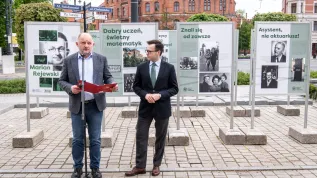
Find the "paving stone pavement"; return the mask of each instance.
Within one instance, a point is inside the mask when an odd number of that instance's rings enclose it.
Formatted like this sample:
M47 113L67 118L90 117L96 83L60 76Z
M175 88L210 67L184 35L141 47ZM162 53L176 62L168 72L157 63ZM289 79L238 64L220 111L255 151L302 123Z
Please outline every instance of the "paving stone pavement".
M296 178L313 178L317 177L317 170L305 170L283 171L279 170L277 171L248 171L250 172L242 171L208 171L186 172L163 172L156 178ZM44 173L42 174L0 174L1 178L7 177L22 178L70 178L72 174ZM125 177L123 173L103 173L103 178L116 178ZM134 176L134 178L148 178L153 177L148 171L147 173L139 176Z
M190 146L166 146L161 168L163 172L163 177L280 177L303 177L307 177L317 177L317 153L316 144L301 144L287 135L289 126L303 125L304 111L304 106L294 106L300 108L301 112L300 116L284 116L277 113L276 106L259 106L262 116L255 118L255 126L267 135L267 145L224 145L219 138L219 127L225 127L229 126L230 119L223 106L214 106L212 107L204 107L206 111L206 117L192 118L181 118L180 126L188 130L190 138ZM42 129L44 133L44 140L33 148L12 148L12 137L26 130L26 108L15 108L0 115L0 177L38 177L42 176L59 177L69 177L72 170L72 164L71 149L68 145L68 139L71 134L71 120L66 117L67 108L50 108L49 114L42 119L36 120L31 120L31 129ZM136 118L120 118L122 107L110 107L105 110L105 128L115 130L115 142L113 148L102 148L100 169L108 174L110 171L112 177L122 177L124 171L130 170L135 164L135 134ZM308 119L308 126L317 129L317 112L315 106L309 106ZM244 117L234 118L235 127L250 127L250 118ZM147 168L149 172L152 168L152 160L154 153L153 147L148 147ZM169 128L176 128L176 118L170 117ZM154 123L153 121L150 131L154 131ZM149 173L138 177L150 177ZM50 174L40 174L43 172L50 172Z

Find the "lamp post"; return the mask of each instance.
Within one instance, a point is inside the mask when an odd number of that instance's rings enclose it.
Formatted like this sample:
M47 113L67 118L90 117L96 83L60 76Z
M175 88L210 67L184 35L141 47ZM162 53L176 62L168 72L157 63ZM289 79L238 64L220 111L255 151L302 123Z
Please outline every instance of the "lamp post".
M12 18L11 20L12 12L12 0L6 0L5 6L6 6L5 12L6 24L6 32L5 36L6 46L4 49L4 54L8 55L12 55Z

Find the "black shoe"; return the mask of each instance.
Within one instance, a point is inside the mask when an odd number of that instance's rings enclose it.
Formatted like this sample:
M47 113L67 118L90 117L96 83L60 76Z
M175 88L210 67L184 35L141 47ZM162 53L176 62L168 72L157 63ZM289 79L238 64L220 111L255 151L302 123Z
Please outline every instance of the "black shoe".
M82 174L82 168L75 168L72 174L71 178L80 178Z
M93 168L92 171L92 178L102 178L102 175L98 168Z

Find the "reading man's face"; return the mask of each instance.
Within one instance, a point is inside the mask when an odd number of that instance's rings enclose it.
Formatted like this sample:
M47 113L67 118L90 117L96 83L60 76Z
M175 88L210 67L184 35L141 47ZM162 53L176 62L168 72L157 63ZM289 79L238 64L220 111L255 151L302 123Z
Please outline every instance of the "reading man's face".
M59 37L57 42L50 42L48 45L48 49L47 47L46 53L50 59L49 60L53 65L60 64L64 61L63 60L66 56L65 40Z

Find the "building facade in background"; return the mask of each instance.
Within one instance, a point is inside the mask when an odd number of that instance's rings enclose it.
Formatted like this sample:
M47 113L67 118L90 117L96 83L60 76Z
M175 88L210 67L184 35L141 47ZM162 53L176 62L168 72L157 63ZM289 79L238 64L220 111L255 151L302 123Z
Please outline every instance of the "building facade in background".
M183 22L187 20L190 16L195 14L204 12L214 14L220 14L225 16L234 21L237 19L235 11L235 0L139 0L139 5L138 9L139 17L139 22L158 22L160 29L175 29L175 22ZM131 0L105 0L104 6L113 8L113 12L108 14L108 19L105 23L110 23L131 22Z
M293 14L297 16L297 20L300 22L311 22L312 28L312 40L311 38L312 44L312 54L313 58L316 58L317 50L317 1L311 0L283 0L282 3L282 12L289 14Z

